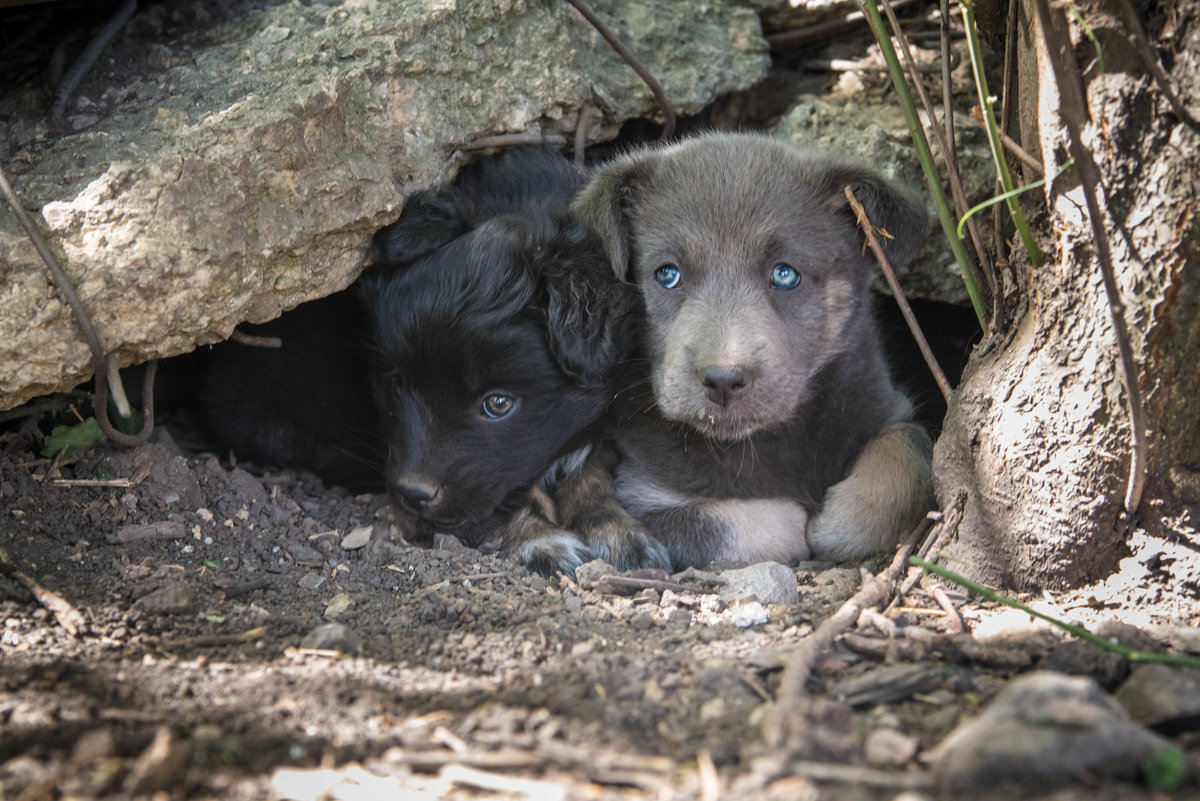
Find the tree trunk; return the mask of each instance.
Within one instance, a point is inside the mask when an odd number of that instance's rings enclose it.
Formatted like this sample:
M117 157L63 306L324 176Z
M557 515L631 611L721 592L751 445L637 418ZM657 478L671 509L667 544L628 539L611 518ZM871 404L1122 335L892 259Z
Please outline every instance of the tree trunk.
M988 352L971 358L934 452L938 497L944 507L966 491L963 519L949 552L956 566L984 581L1021 588L1076 586L1108 575L1127 552L1128 533L1164 508L1200 502L1195 480L1200 461L1200 226L1200 136L1195 122L1181 120L1172 110L1126 33L1121 0L1093 0L1078 7L1099 42L1106 72L1100 73L1093 44L1073 25L1072 34L1090 116L1083 137L1102 173L1101 201L1142 394L1148 438L1148 482L1135 515L1123 510L1131 463L1130 415L1112 322L1076 167L1047 184L1042 230L1047 259L1040 267L1014 255L1019 301L1009 333ZM1033 0L1020 0L1017 46L1021 138L1027 150L1040 155L1049 176L1067 159L1058 91ZM1171 18L1143 21L1164 60L1172 89L1192 115L1200 114L1200 0L1179 0Z

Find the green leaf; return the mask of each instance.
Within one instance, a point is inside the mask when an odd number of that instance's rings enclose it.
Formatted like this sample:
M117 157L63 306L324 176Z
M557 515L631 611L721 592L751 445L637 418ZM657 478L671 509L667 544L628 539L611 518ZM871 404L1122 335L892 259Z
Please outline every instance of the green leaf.
M220 568L222 564L221 560L217 559L207 559L203 560L203 564L208 567L215 569Z
M226 616L220 615L211 614L207 615L205 619L209 622L216 624L223 624L226 620Z
M74 456L87 450L105 438L95 417L89 417L77 424L69 426L56 426L45 440L41 453L44 457L53 457L65 447L67 450L66 456Z
M1171 745L1155 753L1149 758L1144 766L1144 775L1149 786L1157 790L1173 790L1181 784L1187 773L1187 761L1181 749L1175 746Z

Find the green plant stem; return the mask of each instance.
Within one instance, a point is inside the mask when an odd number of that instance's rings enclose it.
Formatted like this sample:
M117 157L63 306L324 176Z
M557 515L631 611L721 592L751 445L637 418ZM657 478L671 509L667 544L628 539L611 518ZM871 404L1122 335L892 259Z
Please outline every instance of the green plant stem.
M985 118L985 128L997 173L1004 193L1013 193L1014 187L999 134L983 65L982 51L973 15L973 3L969 0L962 0L960 4L978 98ZM1037 245L1027 224L1015 195L1006 196L1008 208L1023 244L1035 265L1040 265L1045 256Z
M909 556L909 563L948 580L988 600L1018 609L1032 616L1046 621L1082 639L1114 652L1134 662L1151 662L1185 667L1200 668L1200 658L1180 655L1161 654L1133 650L1102 636L1092 633L1083 627L1060 620L1012 599L990 588L972 581L955 573L916 556Z
M1005 201L1009 197L1043 186L1048 180L1043 177L1042 179L991 198L976 205L967 211L959 221L956 231L959 238L964 238L963 229L964 225L972 215L997 203ZM1074 159L1070 159L1058 169L1054 177L1055 179L1074 163Z
M859 6L867 18L883 53L896 90L931 194L937 208L940 223L958 265L974 310L985 336L989 329L984 305L974 280L964 245L955 233L955 223L943 191L922 126L910 93L900 64L875 0L859 0Z

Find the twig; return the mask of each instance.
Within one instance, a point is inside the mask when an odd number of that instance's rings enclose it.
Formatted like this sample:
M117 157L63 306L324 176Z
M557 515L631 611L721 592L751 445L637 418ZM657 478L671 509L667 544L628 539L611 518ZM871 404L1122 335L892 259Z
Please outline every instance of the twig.
M626 594L632 591L651 589L661 592L667 590L678 592L688 591L692 588L675 581L614 575L604 575L596 581L593 589L602 593Z
M875 234L875 230L858 200L850 187L845 187L845 194L849 201L866 236L868 244L875 256L886 278L904 318L938 386L947 402L950 401L952 390L914 316Z
M49 270L56 286L72 310L91 352L96 385L94 396L95 417L105 435L112 441L122 445L133 446L147 441L153 429L153 385L157 363L153 360L148 364L143 384L144 423L141 432L135 436L117 431L108 419L107 406L107 379L110 357L106 355L97 330L65 272L19 200L9 181L6 173L0 164L0 190L43 261Z
M517 794L541 801L556 801L565 797L566 792L564 787L541 780L507 776L478 770L459 765L448 765L439 772L439 778L452 784L460 784L479 789L508 794Z
M669 139L674 132L676 121L676 114L661 85L637 59L634 55L615 34L596 14L585 0L566 0L588 21L649 87L664 116L663 128L658 140L660 144Z
M862 570L862 585L859 591L831 616L822 622L814 632L803 639L789 655L781 677L777 701L764 723L764 739L770 748L784 748L796 725L800 725L803 716L798 711L805 695L805 684L820 654L830 645L836 637L854 625L863 609L881 603L887 599L916 544L916 540L924 529L923 521L899 547L891 564L878 577Z
M943 541L956 536L961 523L968 495L965 490L959 490L953 502L946 508L937 524L929 536L925 539L917 553L921 558L927 557L929 553L935 551ZM894 600L893 604L899 601L911 591L921 579L922 572L911 568Z
M567 140L564 135L553 133L538 133L518 133L500 134L479 138L463 146L464 150L476 150L490 148L499 148L526 145L551 145L557 147L565 145Z
M588 102L584 100L579 110L574 138L574 161L577 167L583 168L585 164L585 155L587 136L594 107Z
M787 764L788 769L795 774L815 780L852 785L863 785L887 789L918 791L933 787L933 778L927 773L894 772L868 768L858 765L804 761L794 761Z
M253 335L242 332L235 328L228 338L243 345L254 347L273 348L281 348L283 343L281 338L277 337Z
M1039 161L1001 129L997 129L997 134L1005 148L1040 176L1044 176L1044 166ZM981 107L974 105L971 110L970 117L982 126L986 125Z
M26 587L43 607L53 614L58 623L70 634L76 637L87 628L86 620L80 612L64 598L56 593L43 587L34 579L21 572L10 560L6 552L0 549L0 572L10 575Z
M1129 406L1131 445L1130 470L1124 504L1125 512L1134 514L1140 504L1145 481L1147 445L1141 391L1125 319L1125 306L1116 283L1107 230L1098 201L1099 171L1090 150L1083 142L1081 128L1087 116L1087 108L1082 92L1082 81L1065 26L1066 22L1061 12L1052 16L1047 0L1036 0L1036 8L1061 97L1061 116L1068 133L1068 149L1078 168L1094 240L1094 245L1109 306L1120 358L1119 363Z
M65 125L65 108L70 96L98 58L102 51L134 14L137 6L136 0L125 0L122 4L89 43L85 49L75 61L61 82L55 94L50 113L51 124L61 128Z
M899 45L914 86L930 121L930 126L940 149L944 156L952 195L957 213L960 218L966 213L969 203L958 171L956 154L953 143L953 106L948 98L944 103L943 112L949 134L937 125L937 117L931 100L919 76L919 69L889 0L881 0L881 6L888 19ZM992 319L994 335L999 336L1003 331L1003 308L998 279L994 265L973 222L968 222L968 229L980 268L988 284L992 299L993 312ZM948 71L952 65L943 64L943 78L949 88ZM943 53L949 53L948 44L943 37Z
M983 305L964 246L954 233L954 222L932 156L924 129L913 102L901 67L879 11L876 0L855 0L865 12L874 36L889 67L889 71L916 151L947 242L954 256L982 331L987 335L989 328L988 319L983 309Z
M264 637L268 629L264 626L236 633L224 634L209 634L164 641L160 643L158 647L170 650L185 648L221 647L227 645L234 645L253 641Z
M965 624L959 612L950 600L944 589L936 584L926 576L921 583L922 587L934 600L946 614L949 620L952 633L959 634L965 630Z
M271 580L264 576L261 576L224 588L221 592L225 600L234 599L271 586Z
M127 478L109 479L67 479L59 478L57 479L52 479L49 484L56 487L94 487L127 488L133 486L132 482Z

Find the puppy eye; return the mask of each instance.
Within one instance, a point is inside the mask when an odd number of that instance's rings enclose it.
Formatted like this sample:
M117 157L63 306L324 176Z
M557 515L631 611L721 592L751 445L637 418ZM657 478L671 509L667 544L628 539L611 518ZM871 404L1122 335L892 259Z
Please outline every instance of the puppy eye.
M677 266L673 264L667 264L660 267L655 271L654 276L655 280L666 289L673 289L678 287L681 282L681 273Z
M516 409L518 398L499 393L491 393L484 398L481 406L483 414L489 419L502 419L510 415Z
M776 289L783 290L791 290L800 284L800 274L791 266L783 262L775 264L772 270L771 286Z

